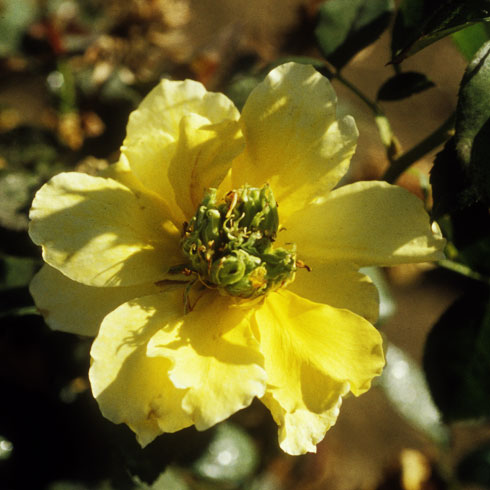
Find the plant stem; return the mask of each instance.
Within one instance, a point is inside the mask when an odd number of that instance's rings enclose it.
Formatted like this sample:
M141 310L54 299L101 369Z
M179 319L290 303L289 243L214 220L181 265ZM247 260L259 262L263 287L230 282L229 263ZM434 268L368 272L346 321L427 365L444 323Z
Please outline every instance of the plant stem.
M379 115L383 114L383 113L379 106L375 102L370 99L354 85L348 80L343 77L340 72L336 72L334 75L335 78L350 90L364 102L375 114L375 115Z
M20 307L11 309L1 312L0 313L0 318L11 316L37 315L40 315L39 310L34 306L23 306L25 307Z
M477 272L473 270L469 267L465 265L455 261L449 260L442 260L438 262L438 265L442 267L467 277L484 283L490 285L490 277Z
M383 176L382 179L390 183L394 183L400 176L404 172L414 163L420 159L425 155L445 142L451 136L455 121L455 114L453 113L444 123L431 134L411 149L392 162L392 163Z
M399 150L400 146L397 139L394 134L388 119L378 104L365 95L361 90L346 79L338 72L335 72L332 77L336 79L351 91L368 106L375 116L375 121L382 143L386 149L387 156L389 161L393 162L395 156Z

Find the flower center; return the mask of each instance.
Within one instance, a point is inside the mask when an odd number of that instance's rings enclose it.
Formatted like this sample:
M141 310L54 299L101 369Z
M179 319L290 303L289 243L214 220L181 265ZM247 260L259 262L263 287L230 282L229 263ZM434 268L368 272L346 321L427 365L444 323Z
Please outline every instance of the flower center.
M295 247L290 250L273 247L279 224L277 205L270 187L266 185L260 189L248 186L229 192L221 202L217 202L216 189L208 189L195 215L184 228L181 244L183 253L189 260L184 271L196 273L201 281L209 287L216 287L227 294L244 298L254 298L281 287L294 280L297 265Z

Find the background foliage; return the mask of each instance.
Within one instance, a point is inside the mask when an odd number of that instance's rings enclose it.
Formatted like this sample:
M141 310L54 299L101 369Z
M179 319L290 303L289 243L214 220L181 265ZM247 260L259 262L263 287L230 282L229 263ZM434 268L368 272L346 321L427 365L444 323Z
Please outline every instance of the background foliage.
M0 489L224 489L361 488L445 489L490 487L490 165L490 0L368 0L286 1L268 15L264 6L252 1L250 9L222 1L157 0L0 0L0 238L0 346L2 393L0 416ZM388 365L373 396L347 405L339 423L319 447L319 454L293 458L278 452L275 425L258 403L210 431L199 433L192 429L161 437L142 451L127 428L111 424L101 416L87 384L90 341L50 331L37 313L28 292L28 283L41 264L39 250L27 239L27 213L35 191L54 174L68 169L94 173L116 160L129 113L160 77L195 78L212 90L225 91L241 108L248 94L271 67L288 59L312 64L335 84L343 99L348 100L361 128L378 146L375 167L367 165L366 148L360 144L350 179L377 178L406 185L423 199L448 240L447 259L422 276L420 270L369 271L382 293L380 329L386 334ZM438 62L438 47L452 42L458 48L451 55L467 68L459 74L459 93L446 104L447 117L408 150L401 149L405 131L410 131L410 117L395 125L387 114L395 104L410 104L423 93L439 90L428 61L416 62L430 49L434 63ZM426 340L421 368L410 353L417 330L393 333L403 322L394 313L393 290L407 310L421 308L425 300L417 291L442 291L445 303L455 300L437 320L434 294L425 307L434 324ZM374 53L390 66L390 75L376 87L350 79L349 69ZM378 461L380 470L364 478L361 472L373 462L372 452L385 454L399 419L412 431L399 444L391 460ZM344 446L355 438L362 455L359 459ZM265 16L259 29L249 28L259 16Z

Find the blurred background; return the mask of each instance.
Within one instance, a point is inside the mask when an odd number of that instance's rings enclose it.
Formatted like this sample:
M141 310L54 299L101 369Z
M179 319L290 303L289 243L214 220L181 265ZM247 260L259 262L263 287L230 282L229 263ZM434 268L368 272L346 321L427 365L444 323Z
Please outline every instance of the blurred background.
M40 251L27 238L28 212L35 191L53 175L66 169L95 173L117 160L129 113L161 77L200 80L209 90L225 92L240 108L251 90L272 65L295 56L322 59L314 37L321 0L0 0L0 400L0 489L38 489L59 490L152 488L158 490L228 489L273 490L306 489L336 489L340 490L482 488L490 480L488 451L482 453L481 478L465 478L465 457L470 449L490 439L490 426L472 423L445 425L429 394L421 366L427 335L444 310L468 288L470 279L430 266L405 266L383 271L369 271L382 291L382 319L380 326L387 341L388 368L372 390L358 399L346 398L338 422L318 447L318 453L292 458L278 449L276 427L267 410L257 403L204 434L191 429L159 438L142 451L128 428L114 425L102 417L87 385L90 340L49 330L34 308L26 286L41 264ZM380 103L398 138L399 150L410 148L443 123L455 109L459 84L467 62L450 38L446 38L405 61L406 69L423 70L436 86L408 98ZM334 80L339 99L339 112L354 114L361 134L349 178L356 181L380 178L389 164L369 107L351 90ZM356 54L343 71L343 76L374 100L379 87L393 72L390 61L390 30L374 43ZM425 199L434 150L401 177L399 183Z

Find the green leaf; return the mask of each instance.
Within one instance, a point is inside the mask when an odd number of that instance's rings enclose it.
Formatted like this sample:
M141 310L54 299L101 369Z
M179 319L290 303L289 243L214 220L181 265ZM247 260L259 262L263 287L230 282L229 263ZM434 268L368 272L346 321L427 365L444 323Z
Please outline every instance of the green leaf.
M340 70L357 53L375 41L388 26L394 6L393 0L352 0L348 2L344 0L331 0L326 2L320 7L319 20L315 30L315 36L319 47L324 57Z
M262 77L258 76L241 76L234 79L229 85L225 93L234 103L236 107L240 110L242 109L248 97L252 91L257 85L261 81Z
M490 234L481 238L462 250L460 252L457 258L459 261L469 266L473 270L480 273L490 275L490 263L489 259L490 255ZM488 223L484 226L488 227Z
M457 112L455 140L456 150L461 161L466 168L471 182L478 192L479 196L486 204L490 204L490 165L488 165L488 155L490 155L490 99L489 95L490 79L490 40L480 48L468 66L462 81L459 93Z
M442 38L478 22L490 20L490 0L484 0L436 0L404 0L399 9L395 22L392 39L392 62L397 63Z
M459 462L457 469L457 475L459 480L465 483L471 483L485 486L486 488L490 488L490 440L469 453Z
M399 348L390 343L386 347L386 357L387 363L380 379L380 384L393 407L414 427L426 434L439 444L447 443L449 436L447 429L441 422L440 413L432 401L424 375L417 363Z
M455 141L454 137L449 140L441 151L436 156L433 167L430 172L430 183L432 187L433 201L432 218L437 220L447 213L451 213L469 206L475 203L478 198L477 192L472 187L464 167L458 156L455 146Z
M38 14L39 8L35 0L25 0L21 1L15 0L3 0L0 3L0 57L3 57L15 54L18 50L23 36L27 28L36 18Z
M27 257L15 257L6 255L0 256L0 291L15 288L27 286L30 282L32 278L41 265L39 260Z
M424 74L410 71L399 73L388 79L380 88L377 95L378 100L400 100L421 92L435 86L435 84L427 78Z
M470 291L451 305L434 326L428 337L424 354L424 367L433 399L442 413L445 420L449 422L468 419L476 419L490 416L490 294L487 287Z
M490 215L487 207L480 202L477 202L462 209L454 210L449 217L440 223L445 235L450 241L446 256L450 259L466 266L472 271L483 276L490 276L490 262L488 258L490 254ZM484 280L484 277L480 278L475 276L475 279Z
M445 213L451 213L459 209L470 206L481 200L486 206L490 205L490 165L488 165L488 156L490 152L490 99L489 95L490 79L490 41L482 46L468 66L461 83L456 113L455 136L447 142L443 150L437 155L431 174L431 180L434 198L433 217L437 219Z
M486 41L490 40L490 23L487 22L474 24L466 28L452 34L452 39L465 58L469 61L475 55L478 50Z
M41 265L39 260L27 257L17 257L5 255L0 255L0 290L1 294L0 307L0 318L11 316L9 317L37 314L37 310L32 304L32 300L27 287L34 275Z
M153 490L163 490L167 489L178 490L191 490L190 486L187 482L185 476L186 476L184 472L176 467L168 467L158 478L154 483L151 488Z

